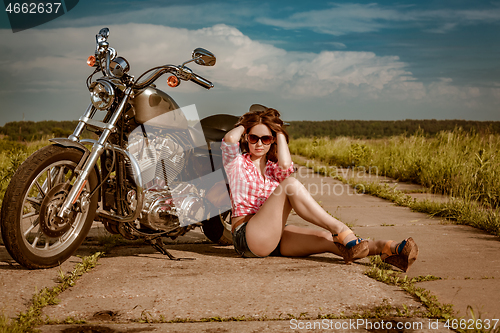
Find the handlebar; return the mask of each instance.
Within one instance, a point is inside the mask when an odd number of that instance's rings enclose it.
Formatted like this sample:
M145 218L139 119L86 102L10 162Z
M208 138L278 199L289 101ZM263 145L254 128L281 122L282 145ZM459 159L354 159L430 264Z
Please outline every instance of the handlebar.
M210 81L194 73L188 68L184 66L186 63L197 60L204 57L209 57L209 61L211 65L215 64L215 56L206 50L198 48L194 52L198 52L197 57L193 57L193 59L185 63L180 66L170 65L161 66L153 68L143 73L135 82L133 86L134 89L142 89L153 83L155 81L162 75L166 73L172 73L182 80L191 81L207 89L213 88L214 86ZM109 28L102 28L96 36L96 49L95 53L102 71L105 76L113 76L110 72L110 63L117 55L115 50L109 46L107 39L109 35ZM141 80L142 77L151 71L155 71L145 79Z
M192 73L190 80L191 81L207 89L213 88L214 86L210 81L194 73Z
M148 72L146 72L138 78L133 88L136 89L142 89L153 83L155 81L162 75L166 73L170 73L174 74L179 78L185 80L189 80L207 89L213 88L214 86L210 81L194 73L186 67L181 67L173 65L166 65L160 67L149 69L152 70L157 69L150 76L140 82L141 77Z

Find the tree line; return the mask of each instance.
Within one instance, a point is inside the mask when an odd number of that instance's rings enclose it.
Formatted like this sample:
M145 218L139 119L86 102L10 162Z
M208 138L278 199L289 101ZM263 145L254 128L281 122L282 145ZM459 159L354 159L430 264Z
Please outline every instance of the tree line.
M401 135L409 136L419 132L428 137L432 137L442 131L452 131L456 128L461 128L467 132L500 134L500 121L479 121L457 120L440 120L432 119L430 120L407 120L385 121L345 120L311 121L289 121L290 125L287 129L291 138L295 139L303 137L326 137L333 138L343 136L361 139L375 139Z
M7 140L26 142L40 140L48 136L61 137L66 137L73 133L74 130L78 123L78 121L56 121L50 120L48 121L41 121L37 122L31 121L19 121L6 123L3 127L0 127L0 134L6 137Z
M341 136L364 139L373 139L389 137L397 135L405 135L409 136L419 132L431 138L441 131L451 131L460 126L465 132L488 133L500 134L500 121L479 121L457 120L433 120L404 120L388 121L344 120L310 121L291 121L287 129L292 139L304 137L328 137L333 138ZM48 137L67 137L72 133L79 121L18 121L6 123L0 130L0 135L8 140L26 142L39 140Z

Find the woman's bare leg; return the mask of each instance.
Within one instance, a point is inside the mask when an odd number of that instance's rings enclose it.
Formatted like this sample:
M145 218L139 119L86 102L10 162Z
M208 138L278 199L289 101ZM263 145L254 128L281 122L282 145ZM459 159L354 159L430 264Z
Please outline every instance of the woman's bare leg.
M247 244L254 254L261 256L267 256L274 250L282 237L293 236L296 246L284 239L285 246L283 255L294 256L303 256L315 253L329 252L341 255L334 243L331 234L337 234L348 229L345 224L328 214L314 199L301 183L293 177L289 177L281 183L252 218L248 222L246 229ZM284 229L289 214L292 208L302 218L329 231L329 236L325 233L312 234L299 232L295 228L295 233L286 235ZM380 254L386 241L380 240L378 241L369 241L369 255ZM309 240L321 240L319 247L309 244ZM346 237L344 243L357 237L353 234ZM324 240L330 241L329 246ZM396 247L393 242L391 248ZM324 251L316 252L323 248ZM281 247L283 248L283 239Z
M300 227L292 225L288 225L284 228L280 245L280 251L283 256L298 257L308 256L314 254L329 252L341 256L341 253L333 241L333 237L331 233L325 230L320 230L309 228Z
M333 241L333 235L327 231L301 227L290 225L284 227L280 245L280 251L283 256L300 257L329 252L341 256L341 253ZM382 251L387 241L385 240L376 240L378 241L369 240L369 256L379 255ZM397 245L394 241L391 245L391 250L394 252Z
M337 234L348 229L345 224L328 214L314 199L303 185L295 177L289 177L283 181L269 197L259 210L249 221L246 229L247 243L252 252L260 256L266 256L276 247L281 237L285 224L292 207L298 215L305 220L321 227L333 234ZM345 242L357 238L352 234L347 236Z

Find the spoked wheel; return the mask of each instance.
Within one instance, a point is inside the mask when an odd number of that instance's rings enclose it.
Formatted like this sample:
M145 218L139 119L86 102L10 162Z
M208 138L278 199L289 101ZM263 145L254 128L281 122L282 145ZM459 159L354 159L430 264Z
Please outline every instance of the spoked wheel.
M66 219L61 219L57 215L71 188L76 178L74 171L84 153L74 148L66 148L58 146L48 146L39 150L29 157L19 168L14 175L6 191L1 212L1 224L3 241L9 253L19 264L30 269L54 267L60 264L70 257L78 248L86 236L92 224L98 202L97 194L89 200L89 194L97 185L97 175L92 171L77 201L72 206L72 211Z
M222 245L232 245L231 220L231 212L232 211L228 210L217 215L203 222L202 227L203 232L208 239L215 243Z

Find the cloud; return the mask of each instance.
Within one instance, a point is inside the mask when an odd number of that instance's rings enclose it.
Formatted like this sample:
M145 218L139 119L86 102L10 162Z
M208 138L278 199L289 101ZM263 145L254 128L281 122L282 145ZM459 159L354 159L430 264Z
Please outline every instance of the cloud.
M492 91L475 87L456 87L448 77L425 85L417 80L408 69L408 65L396 56L379 56L372 52L324 51L319 53L287 51L279 47L251 39L236 28L224 24L193 30L147 24L128 24L124 25L110 25L109 44L131 63L131 73L136 77L149 68L165 64L180 64L189 59L193 48L202 47L213 52L217 57L216 67L204 67L188 64L192 70L215 83L218 101L214 101L213 105L224 103L241 104L241 96L253 96L260 99L263 95L280 99L291 105L305 105L308 101L320 105L359 103L363 102L368 105L373 101L386 104L392 103L408 105L422 103L473 108L499 99L498 89ZM5 51L0 55L0 74L3 78L0 84L0 93L6 105L17 105L20 93L26 91L44 93L44 98L56 100L62 96L76 96L86 103L85 80L92 71L86 64L87 56L93 54L95 47L95 35L102 26L93 27L49 29L44 30L32 29L24 32L22 40L8 30L0 31L0 48ZM189 94L195 92L202 97L199 86L184 82L176 89L176 93ZM156 81L160 86L165 83L166 77Z
M256 20L263 24L275 26L287 29L297 29L306 28L314 31L338 36L355 32L359 33L377 31L388 26L384 21L398 21L403 19L398 11L394 9L383 8L375 4L361 5L363 4L335 4L332 8L321 10L314 10L305 12L295 13L285 19L277 19L261 17Z
M190 67L194 70L206 75L217 84L233 89L261 91L274 91L285 96L325 96L339 90L367 91L372 95L394 87L403 88L415 88L410 85L401 83L415 80L405 68L406 64L400 61L398 57L390 56L381 57L369 52L324 51L320 53L290 52L272 45L253 40L234 27L221 24L207 28L192 30L145 24L130 24L126 25L110 26L111 34L108 41L118 52L129 60L133 72L136 76L151 67L167 63L179 64L188 59L194 47L204 47L218 55L216 68ZM29 77L29 81L22 82L32 89L40 89L47 86L42 76L56 83L50 88L73 89L81 87L86 77L91 71L86 65L86 57L94 52L94 36L100 27L88 27L86 28L65 28L50 30L29 30L24 36L22 42L9 34L2 34L7 38L2 38L0 45L10 56L2 56L4 62L9 64L2 69L12 76ZM82 83L76 83L75 78L80 78Z
M320 43L314 43L317 44L324 45L328 45L333 47L337 49L344 49L348 47L343 43L337 42L322 42Z
M309 29L316 32L338 36L353 33L364 33L378 31L388 28L404 27L409 28L420 28L427 32L436 33L446 33L459 26L485 23L500 24L500 8L496 8L480 10L417 10L414 6L408 7L395 6L391 7L373 4L333 4L331 8L295 13L286 18L260 17L256 19L260 23L285 29Z
M447 33L451 31L457 27L457 23L445 23L438 27L424 30L424 31L432 33L437 33L442 34Z

